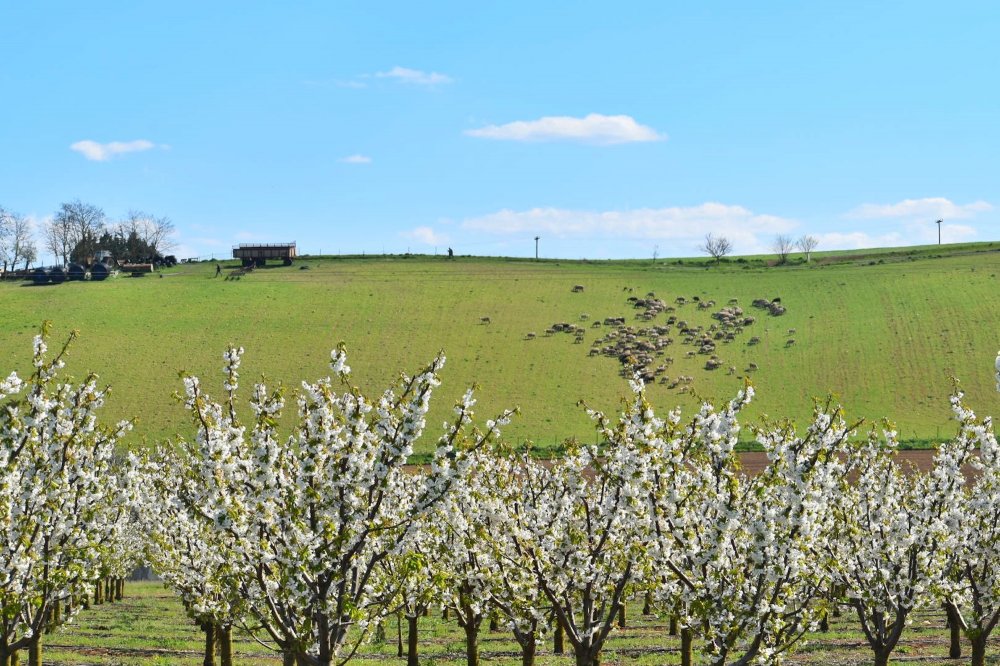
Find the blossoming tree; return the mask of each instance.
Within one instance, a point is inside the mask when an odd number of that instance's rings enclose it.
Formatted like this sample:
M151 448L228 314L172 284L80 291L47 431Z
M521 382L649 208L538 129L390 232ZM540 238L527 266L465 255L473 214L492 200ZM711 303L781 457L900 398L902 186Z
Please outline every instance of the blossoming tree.
M46 341L48 324L34 340L33 373L24 382L13 373L0 383L0 438L0 638L0 664L15 652L27 648L31 664L40 663L40 635L58 606L76 597L90 595L107 568L106 557L117 535L122 514L113 464L115 443L131 426L125 421L110 429L98 425L97 416L108 390L98 388L97 375L89 375L81 384L60 383L57 378L70 342L52 357L48 356ZM72 605L67 614L77 611Z
M350 658L372 621L379 619L392 600L375 596L372 583L378 564L398 548L420 515L441 500L457 474L466 452L484 444L509 415L488 423L485 432L467 433L474 402L470 391L456 407L456 416L438 442L432 471L416 494L405 491L406 461L424 430L429 401L445 358L440 356L414 377L403 376L398 385L372 401L350 383L346 354L341 347L332 354L332 368L346 390L338 394L332 379L302 384L298 397L298 425L287 440L277 436L277 420L284 405L283 392L256 384L250 402L255 418L249 429L240 422L235 405L242 349L232 348L225 353L225 404L210 401L194 376L185 378L185 401L199 427L196 440L188 444L198 490L186 501L216 531L232 556L233 578L255 625L282 650L286 662L322 666ZM347 630L358 627L350 644Z

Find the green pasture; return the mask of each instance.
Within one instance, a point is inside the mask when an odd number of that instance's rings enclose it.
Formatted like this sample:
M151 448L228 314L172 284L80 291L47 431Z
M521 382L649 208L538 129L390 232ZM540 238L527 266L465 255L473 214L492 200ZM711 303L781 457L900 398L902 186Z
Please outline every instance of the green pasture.
M193 666L203 664L203 633L188 619L175 595L158 583L128 583L124 601L93 606L81 612L72 623L43 636L43 663L79 666ZM663 615L640 616L640 603L630 604L626 627L613 631L601 663L646 666L680 663L678 637L669 635L667 618ZM872 658L852 611L845 608L841 616L831 618L830 631L810 634L808 640L786 659L786 663L816 666L871 664ZM917 662L931 666L959 663L948 658L948 633L944 626L943 611L917 611L894 653L892 663ZM438 610L420 620L418 648L421 665L461 666L466 663L464 634L454 621L444 622ZM519 649L511 634L505 630L490 632L485 621L480 634L481 663L509 666L520 664ZM394 617L389 619L385 643L373 642L362 648L352 663L374 666L378 664L406 664L406 659L397 657L397 624ZM234 632L234 662L242 666L280 665L280 657L241 632ZM571 650L562 655L553 654L551 635L540 642L536 663L540 666L569 666L574 663ZM963 640L963 650L966 657L972 651L967 641ZM987 659L991 664L994 650L989 649ZM401 629L405 641L406 624L404 619Z
M732 258L717 266L703 260L613 261L536 261L457 257L304 257L291 267L267 267L233 281L215 277L215 262L177 266L158 275L37 287L14 282L0 283L0 373L30 368L31 339L44 319L53 321L52 348L74 328L81 332L69 356L69 371L78 377L93 369L114 388L104 412L106 419L137 418L131 446L191 434L190 420L172 394L181 388L179 370L199 375L210 392L219 395L223 351L229 343L244 346L243 386L261 377L290 386L329 375L329 352L340 340L346 343L356 384L378 393L402 371L415 372L442 349L448 357L421 451L429 451L454 402L470 384L478 385L478 415L483 421L506 407L520 406L521 414L506 430L507 439L549 450L570 436L593 441L596 433L577 401L614 411L629 390L615 358L587 356L592 342L607 329L590 328L593 321L619 315L635 326L659 325L665 317L641 323L626 298L651 293L671 304L679 296L717 301L717 308L698 311L693 303L677 307L676 316L708 327L711 313L734 298L757 322L717 352L726 366L713 372L703 369L706 357L684 358L687 347L675 345L665 352L676 360L666 374L692 376L692 394L657 383L648 392L661 413L680 405L689 413L698 398L727 400L741 387L751 361L760 368L750 376L758 392L747 421L763 415L807 419L815 399L833 393L853 418L893 418L903 438L922 446L954 432L947 398L953 377L958 377L972 407L983 413L1000 413L992 366L1000 341L1000 245L978 244L857 253L815 253L810 265L794 254L789 266L773 266L773 257ZM781 298L787 314L776 318L749 306L755 298ZM543 335L556 322L576 323L586 329L582 345L566 334ZM759 336L760 344L747 346L749 336Z

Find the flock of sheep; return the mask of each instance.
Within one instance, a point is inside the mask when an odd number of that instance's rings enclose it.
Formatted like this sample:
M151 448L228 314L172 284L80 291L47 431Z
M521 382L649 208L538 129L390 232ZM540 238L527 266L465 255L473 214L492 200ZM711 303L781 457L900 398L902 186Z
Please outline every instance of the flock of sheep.
M706 357L704 370L715 370L728 366L718 354L719 346L732 343L757 321L755 317L744 312L737 299L730 299L727 305L718 309L715 301L696 296L689 298L680 295L670 305L650 291L645 297L629 296L626 302L637 311L634 319L651 325L629 324L624 316L615 316L592 320L588 313L581 314L578 322L555 322L543 332L546 337L562 334L571 335L577 344L584 343L586 328L599 329L603 334L592 342L589 352L590 357L614 357L620 362L622 375L628 377L636 373L648 384L657 382L671 389L680 388L681 392L689 391L694 378L687 375L668 376L668 369L674 362L674 356L667 353L672 346L686 346L684 358ZM765 299L753 300L753 306L776 318L787 311L780 298ZM696 324L682 316L682 310L692 307L697 311L710 311L712 322L708 325ZM794 329L789 329L786 347L794 344ZM760 343L759 336L751 336L746 344L752 346ZM759 369L752 361L743 371L749 373ZM534 332L528 332L523 339L532 340L539 336ZM737 368L729 364L728 375L736 375ZM572 287L574 293L585 291L582 285ZM490 317L481 317L481 324L491 324ZM653 323L664 314L661 323ZM625 287L625 291L632 292L632 288Z

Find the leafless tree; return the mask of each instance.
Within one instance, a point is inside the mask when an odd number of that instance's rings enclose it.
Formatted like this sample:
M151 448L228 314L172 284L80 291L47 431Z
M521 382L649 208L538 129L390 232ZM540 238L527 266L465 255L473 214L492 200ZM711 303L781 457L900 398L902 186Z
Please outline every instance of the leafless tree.
M71 232L67 220L62 219L52 218L47 222L43 231L43 237L45 248L55 257L57 261L61 260L63 264L69 263L69 256L73 248Z
M811 253L818 245L819 241L816 237L809 235L803 235L797 242L798 249L805 254L807 263L811 262Z
M105 217L103 210L91 204L84 203L78 199L72 202L63 203L46 230L46 244L48 249L65 263L69 263L73 251L79 246L88 242L94 245L104 229Z
M780 233L776 238L772 246L773 250L778 257L778 264L784 264L787 262L788 256L792 251L794 249L795 245L791 237Z
M714 258L717 264L721 262L721 259L732 251L732 245L730 240L724 236L714 236L711 232L705 236L704 242L698 249Z
M0 255L5 267L8 263L13 270L20 261L25 261L25 269L29 262L34 260L37 253L32 234L32 224L29 218L0 208Z
M127 238L134 233L138 239L147 244L158 254L164 254L174 247L173 235L175 227L168 217L159 217L135 210L130 210L125 218L117 226L118 232L123 238Z

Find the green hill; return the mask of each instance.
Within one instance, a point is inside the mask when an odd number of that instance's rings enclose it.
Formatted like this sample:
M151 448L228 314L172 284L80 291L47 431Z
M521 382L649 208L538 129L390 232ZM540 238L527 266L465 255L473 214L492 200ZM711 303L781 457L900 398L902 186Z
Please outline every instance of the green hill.
M1000 412L992 368L1000 340L1000 244L987 243L815 254L808 265L797 254L788 265L774 266L773 257L735 258L716 266L703 260L615 261L541 261L456 257L305 257L293 266L261 269L234 281L214 277L215 263L183 265L155 276L41 287L0 282L0 373L30 366L31 338L44 318L54 321L54 342L75 328L82 332L70 355L69 370L78 376L93 368L114 387L106 419L138 416L135 440L155 441L190 430L185 412L171 395L180 388L178 370L199 374L213 393L220 392L222 354L227 344L244 345L243 385L262 375L291 385L328 375L329 350L341 339L347 344L355 382L370 391L381 391L400 371L415 372L442 348L449 357L429 421L433 435L467 385L478 384L478 415L484 420L505 407L519 405L523 413L506 431L508 438L550 448L567 437L594 438L594 430L577 401L613 411L628 391L617 357L590 351L596 339L615 334L599 345L651 357L650 372L663 365L649 392L662 413L680 404L689 411L699 397L724 400L733 395L749 372L758 392L751 413L807 419L814 398L834 393L852 417L895 418L902 438L921 444L952 432L948 400L952 375L960 378L970 404L985 414ZM714 342L721 368L709 371L696 343L718 320L712 314L738 306L756 321ZM673 307L644 322L630 298ZM786 312L778 317L752 306L754 299L779 300ZM687 345L676 323L701 332ZM583 332L544 333L557 323ZM662 349L641 352L638 342ZM604 320L622 316L625 327Z

